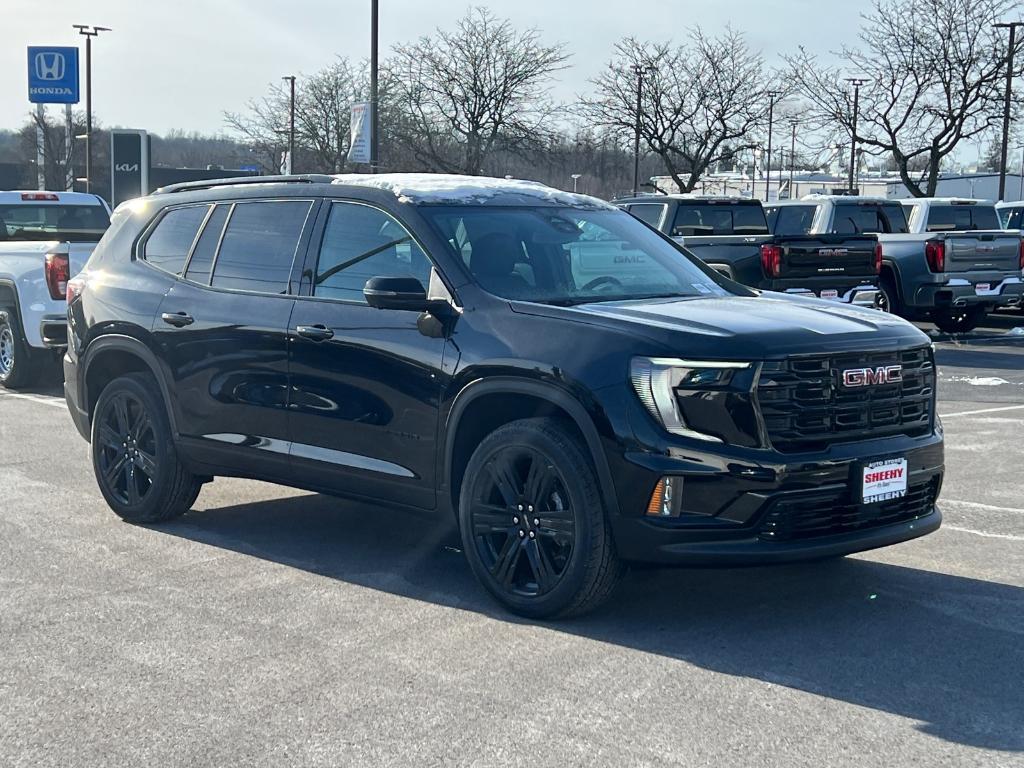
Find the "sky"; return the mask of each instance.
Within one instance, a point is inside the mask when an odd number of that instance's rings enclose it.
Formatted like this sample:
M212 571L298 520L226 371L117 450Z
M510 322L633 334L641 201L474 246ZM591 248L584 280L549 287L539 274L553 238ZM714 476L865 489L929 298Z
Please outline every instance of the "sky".
M111 27L93 46L93 113L105 127L139 128L160 134L172 130L225 133L223 112L244 110L245 103L266 93L269 84L288 74L313 73L341 54L357 61L369 56L370 0L12 0L0 0L4 46L0 46L0 128L18 128L28 117L26 45L81 45L84 81L84 41L70 26L76 23ZM588 90L588 82L609 60L614 42L629 35L643 40L684 42L687 29L697 25L714 34L729 24L746 33L750 45L763 51L769 64L801 45L821 54L855 42L860 14L870 9L870 0L653 0L645 3L599 0L380 0L380 45L382 59L393 45L453 24L472 5L483 5L522 28L538 27L546 43L565 43L571 55L570 68L560 73L552 94L565 102Z

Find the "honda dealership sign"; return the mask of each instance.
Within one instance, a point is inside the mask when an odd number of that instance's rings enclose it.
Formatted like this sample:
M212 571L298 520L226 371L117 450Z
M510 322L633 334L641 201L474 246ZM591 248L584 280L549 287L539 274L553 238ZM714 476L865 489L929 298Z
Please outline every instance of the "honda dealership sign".
M28 90L30 102L44 104L49 103L74 104L79 102L79 80L78 49L74 47L46 47L34 46L28 48Z

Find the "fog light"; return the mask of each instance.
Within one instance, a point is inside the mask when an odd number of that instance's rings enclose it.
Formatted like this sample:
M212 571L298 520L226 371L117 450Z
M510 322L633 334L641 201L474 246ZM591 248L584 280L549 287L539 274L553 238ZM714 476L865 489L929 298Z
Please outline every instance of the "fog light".
M646 516L659 517L676 517L680 515L683 485L683 477L666 476L660 479L656 485L649 502L646 512Z

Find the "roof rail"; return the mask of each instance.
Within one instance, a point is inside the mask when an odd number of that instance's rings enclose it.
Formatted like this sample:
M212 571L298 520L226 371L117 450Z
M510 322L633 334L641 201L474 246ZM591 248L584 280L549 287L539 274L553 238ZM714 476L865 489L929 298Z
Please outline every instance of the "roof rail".
M185 182L169 185L156 189L153 194L164 194L208 189L216 187L257 184L292 183L331 183L335 177L325 174L300 174L292 175L245 176Z

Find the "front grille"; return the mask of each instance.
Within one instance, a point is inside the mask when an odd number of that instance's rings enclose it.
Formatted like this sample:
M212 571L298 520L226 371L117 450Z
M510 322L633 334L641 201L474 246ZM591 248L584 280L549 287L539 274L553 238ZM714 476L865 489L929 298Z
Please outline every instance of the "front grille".
M796 357L781 361L767 361L762 365L757 394L768 437L773 447L782 452L794 452L819 450L833 444L893 435L922 436L932 430L935 386L935 369L931 349L924 347L900 352L859 353L825 356ZM896 364L902 365L902 382L860 387L845 387L841 382L842 371L853 368L875 369Z
M930 513L937 497L941 478L937 475L927 481L918 483L909 487L904 497L868 505L850 503L845 493L815 494L780 499L772 506L760 526L760 537L765 540L785 541L820 537L879 527L912 520Z

